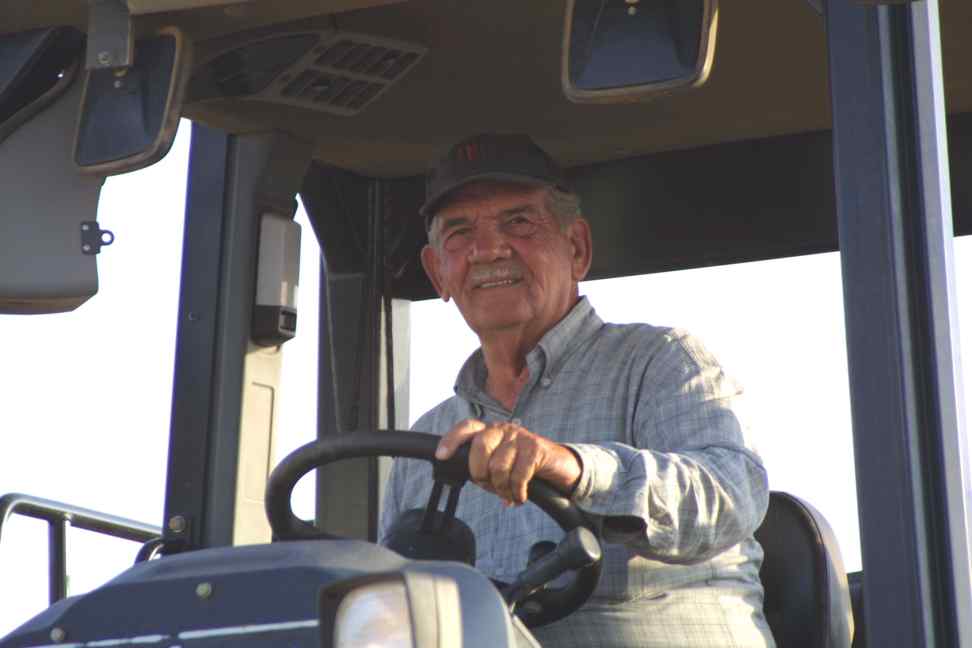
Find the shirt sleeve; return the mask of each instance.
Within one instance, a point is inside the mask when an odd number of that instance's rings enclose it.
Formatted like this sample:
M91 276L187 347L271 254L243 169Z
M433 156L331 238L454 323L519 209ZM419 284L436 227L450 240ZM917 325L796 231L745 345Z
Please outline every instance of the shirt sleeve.
M572 497L573 502L600 522L606 541L623 543L642 556L672 563L695 563L709 558L750 537L763 519L769 500L766 473L759 456L745 445L743 426L737 414L741 388L726 376L714 358L697 341L684 333L672 332L668 344L648 362L638 389L631 434L633 443L567 444L581 457L582 473Z

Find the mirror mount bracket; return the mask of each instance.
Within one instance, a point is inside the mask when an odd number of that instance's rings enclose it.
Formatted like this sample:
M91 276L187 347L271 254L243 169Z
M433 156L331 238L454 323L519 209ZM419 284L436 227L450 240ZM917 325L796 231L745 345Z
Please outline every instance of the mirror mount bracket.
M134 42L131 15L126 0L88 0L89 9L88 18L88 39L85 65L87 70L100 70L110 68L124 68L132 66L134 59Z

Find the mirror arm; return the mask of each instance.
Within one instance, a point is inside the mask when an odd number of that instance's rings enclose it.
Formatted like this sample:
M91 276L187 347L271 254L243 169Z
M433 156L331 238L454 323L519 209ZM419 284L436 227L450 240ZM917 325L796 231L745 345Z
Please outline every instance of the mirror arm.
M89 0L87 51L85 65L87 70L97 70L111 68L132 67L134 60L134 40L130 13L126 0Z

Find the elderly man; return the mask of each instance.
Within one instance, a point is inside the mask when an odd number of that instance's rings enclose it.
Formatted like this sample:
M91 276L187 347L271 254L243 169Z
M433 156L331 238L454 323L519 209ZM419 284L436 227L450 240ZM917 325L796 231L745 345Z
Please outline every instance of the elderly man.
M420 418L413 428L443 435L436 456L447 459L462 443L471 442L470 473L478 488L464 488L456 512L478 536L476 567L495 579L511 582L524 567L530 546L540 540L557 540L562 532L536 506L524 506L530 479L541 478L562 492L601 527L604 550L603 576L593 597L578 612L534 632L543 645L560 647L733 646L737 648L774 645L762 611L763 593L758 576L763 551L752 537L766 510L768 493L765 471L758 456L747 446L733 403L740 391L696 340L679 330L642 325L615 325L602 322L577 288L592 264L592 237L560 168L528 137L517 135L480 135L458 143L432 171L424 213L430 239L420 258L440 298L453 301L482 344L460 370L454 395ZM383 535L402 511L424 506L432 479L428 463L398 459L388 485L381 527Z

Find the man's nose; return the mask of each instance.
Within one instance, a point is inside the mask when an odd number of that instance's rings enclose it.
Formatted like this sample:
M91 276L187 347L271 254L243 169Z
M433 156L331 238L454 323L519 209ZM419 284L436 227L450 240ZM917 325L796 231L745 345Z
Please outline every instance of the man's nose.
M477 226L474 231L474 236L470 250L470 260L476 262L487 262L502 258L509 258L511 251L505 236L493 225Z

